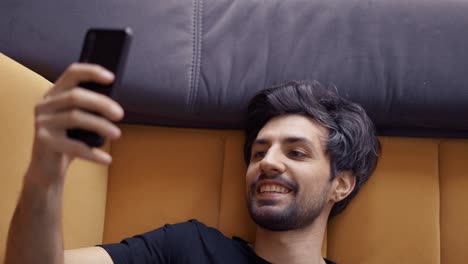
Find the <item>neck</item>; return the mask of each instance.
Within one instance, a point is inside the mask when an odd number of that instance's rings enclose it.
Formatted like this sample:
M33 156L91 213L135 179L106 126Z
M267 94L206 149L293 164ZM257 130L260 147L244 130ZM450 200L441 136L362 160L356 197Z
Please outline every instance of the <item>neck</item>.
M325 263L321 253L324 235L327 224L328 214L322 214L310 225L299 229L287 231L273 231L264 229L260 227L257 228L256 239L254 245L254 249L257 255L270 262L278 264L284 263L293 264L321 264Z

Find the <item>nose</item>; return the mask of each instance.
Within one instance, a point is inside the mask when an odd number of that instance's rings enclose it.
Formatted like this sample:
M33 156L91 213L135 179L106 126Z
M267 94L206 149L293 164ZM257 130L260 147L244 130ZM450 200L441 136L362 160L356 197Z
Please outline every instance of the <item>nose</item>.
M281 151L271 147L260 162L260 169L262 173L263 174L267 176L272 176L284 173L286 167L283 161Z

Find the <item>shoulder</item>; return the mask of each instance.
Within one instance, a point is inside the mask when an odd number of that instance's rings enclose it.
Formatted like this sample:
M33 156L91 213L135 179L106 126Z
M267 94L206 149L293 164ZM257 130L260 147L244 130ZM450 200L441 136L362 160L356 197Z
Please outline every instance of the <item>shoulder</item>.
M185 238L193 237L195 239L206 242L229 242L232 240L225 236L217 229L213 227L208 226L205 224L195 219L191 219L191 220L181 223L170 225L166 225L167 230L177 236L181 236Z
M191 247L201 242L206 244L219 243L230 243L231 239L226 237L218 230L216 228L210 227L195 219L192 219L184 222L173 224L167 224L162 227L140 235L136 236L136 238L152 241L160 244L163 240L166 244L177 245L179 249L185 246Z
M200 260L202 263L216 260L215 263L226 263L226 258L232 260L230 263L245 263L247 257L245 253L237 243L223 235L220 231L215 228L206 225L194 219L188 221L175 224L167 224L155 230L123 240L121 243L115 244L103 245L114 261L118 259L130 259L135 263L143 263L139 259L157 259L161 263L193 263L188 260ZM125 263L116 261L115 263Z
M199 221L195 219L192 219L187 221L174 224L166 224L161 228L154 230L148 233L157 232L162 232L166 233L170 235L181 235L185 236L190 235L198 235L202 234L204 235L219 236L223 236L220 231L212 227L210 227Z
M185 263L185 258L198 259L201 263L210 262L207 260L211 260L217 263L226 263L226 259L240 260L236 262L227 262L230 263L242 263L241 259L243 254L235 244L232 239L228 238L218 230L194 219L185 222L171 225L165 225L167 233L168 246L171 248L170 253L173 261L177 260Z

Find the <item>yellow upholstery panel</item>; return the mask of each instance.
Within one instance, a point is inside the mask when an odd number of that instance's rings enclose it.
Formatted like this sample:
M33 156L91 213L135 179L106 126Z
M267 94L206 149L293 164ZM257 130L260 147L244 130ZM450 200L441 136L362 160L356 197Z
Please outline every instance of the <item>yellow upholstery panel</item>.
M6 241L9 224L15 208L18 196L22 183L22 177L26 170L29 161L33 137L34 125L33 113L35 103L41 98L43 93L50 87L50 83L40 76L34 73L0 53L0 120L1 128L0 144L1 148L0 157L1 178L0 191L0 262L3 263L4 250Z
M237 133L227 137L225 141L224 164L223 178L219 224L219 229L223 231L227 237L238 236L251 242L253 242L255 237L255 226L249 215L247 208L245 176L246 167L243 158L243 144L244 138L242 133L238 132Z
M118 161L111 165L108 181L108 195L104 238L104 242L116 242L125 237L148 231L167 223L175 223L195 218L211 226L217 226L219 212L223 167L223 156L224 148L222 139L205 130L176 129L122 125L123 135L121 139L113 143L111 152L114 160Z
M23 177L29 162L34 130L34 105L40 100L47 89L52 86L50 82L0 53L0 122L2 129L0 139L1 152L0 161L1 176L0 187L0 262L3 262L4 251L8 228L16 205L22 182ZM65 191L64 208L64 243L67 248L87 246L102 242L106 186L107 180L107 168L81 161L73 164L69 174Z
M440 185L441 195L440 199L441 209L441 263L447 264L468 263L468 141L454 141L443 141L440 146Z
M108 167L81 160L78 160L73 163L68 172L64 195L63 220L64 245L66 249L75 248L86 247L102 243L104 226Z
M339 263L354 264L397 263L401 264L410 263L439 263L440 244L439 229L438 140L428 140L392 138L381 138L383 153L379 164L374 175L344 212L331 221L328 231L328 256Z

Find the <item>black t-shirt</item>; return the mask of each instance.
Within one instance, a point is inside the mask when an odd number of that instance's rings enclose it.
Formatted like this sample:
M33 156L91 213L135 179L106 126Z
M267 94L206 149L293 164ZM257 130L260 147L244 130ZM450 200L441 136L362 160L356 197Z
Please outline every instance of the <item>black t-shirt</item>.
M270 263L256 255L249 245L242 239L235 237L232 239L225 237L220 231L209 227L195 220L191 220L187 222L171 225L166 225L163 227L135 237L128 238L119 243L113 244L99 245L108 252L115 264L133 264L192 263L221 263L225 264L230 263L237 264L241 263L258 264L266 264ZM334 264L332 261L324 260L329 264Z

